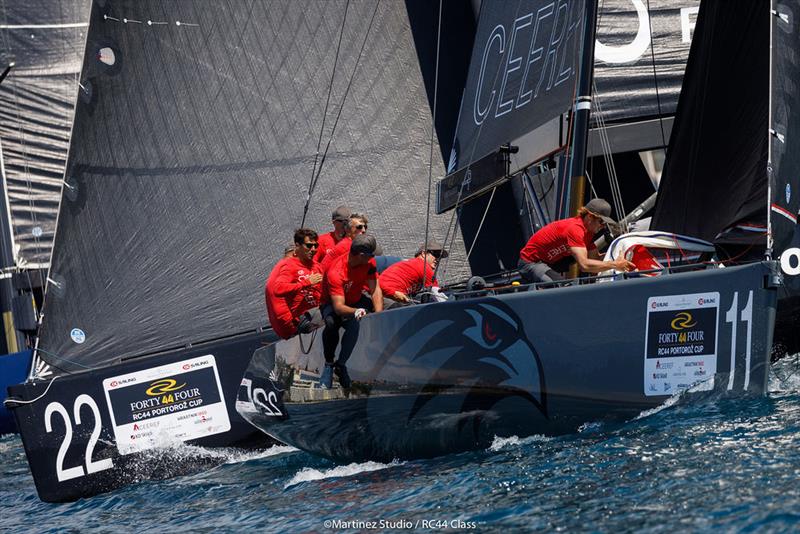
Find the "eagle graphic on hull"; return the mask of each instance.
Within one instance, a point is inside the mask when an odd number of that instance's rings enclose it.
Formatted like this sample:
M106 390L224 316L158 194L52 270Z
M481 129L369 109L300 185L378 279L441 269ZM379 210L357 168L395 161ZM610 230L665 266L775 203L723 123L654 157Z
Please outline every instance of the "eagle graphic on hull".
M524 332L522 321L508 305L497 299L487 298L482 300L442 303L421 307L417 313L400 327L385 347L372 369L371 378L392 381L404 380L419 386L419 393L406 414L409 423L433 402L453 394L461 394L463 399L457 410L459 431L471 420L476 435L481 423L497 403L509 397L518 397L526 400L546 418L547 406L543 370L538 354Z

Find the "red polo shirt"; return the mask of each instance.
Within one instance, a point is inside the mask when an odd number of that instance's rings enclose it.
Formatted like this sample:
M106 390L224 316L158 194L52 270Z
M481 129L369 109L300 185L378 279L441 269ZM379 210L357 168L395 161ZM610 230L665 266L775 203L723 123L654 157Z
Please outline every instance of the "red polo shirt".
M580 247L585 248L589 251L596 249L593 240L593 236L585 226L581 217L577 216L571 218L555 221L545 226L533 235L520 253L520 258L527 263L540 261L551 265L571 255L570 247Z
M301 315L310 309L320 305L321 283L311 285L308 280L309 275L315 272L321 272L319 264L315 262L310 266L306 265L297 257L283 258L271 272L265 287L265 295L270 323L273 329L280 337L287 339L296 334L297 321Z
M357 303L361 299L362 290L369 280L378 280L377 269L374 258L370 259L368 263L352 268L348 265L349 254L340 257L333 262L325 272L322 299L323 303L331 303L331 295L344 295L346 305L351 306Z
M335 232L333 231L320 235L318 239L319 247L314 258L316 262L322 263L327 254L333 251L337 243L335 236Z
M433 268L427 264L423 257L419 256L411 259L401 261L393 264L384 270L380 275L379 280L380 286L384 294L389 297L393 296L395 292L399 291L407 295L413 294L419 291L425 286L433 285L438 287L438 283L433 279ZM425 282L423 285L423 276L425 276Z
M335 261L342 256L347 257L349 254L352 242L352 238L348 237L344 237L325 257L321 264L322 272L326 272L333 263Z

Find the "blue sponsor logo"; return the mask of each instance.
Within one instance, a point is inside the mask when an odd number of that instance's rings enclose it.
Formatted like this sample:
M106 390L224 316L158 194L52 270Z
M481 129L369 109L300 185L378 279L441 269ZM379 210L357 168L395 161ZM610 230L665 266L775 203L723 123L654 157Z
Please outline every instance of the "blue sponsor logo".
M85 342L86 338L85 332L79 328L73 328L70 332L70 336L73 341L78 344L81 344Z

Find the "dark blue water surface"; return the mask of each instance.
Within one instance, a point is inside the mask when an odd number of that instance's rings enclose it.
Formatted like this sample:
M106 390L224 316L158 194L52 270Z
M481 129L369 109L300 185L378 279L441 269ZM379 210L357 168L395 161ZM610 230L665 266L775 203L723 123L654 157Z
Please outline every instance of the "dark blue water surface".
M0 462L2 477L0 531L216 532L223 531L337 532L346 530L491 531L676 531L729 531L788 532L800 529L800 355L794 355L773 365L768 397L734 400L710 396L699 401L673 397L664 407L615 428L587 423L579 434L555 438L540 437L496 439L491 449L421 461L338 465L283 446L258 453L231 450L211 451L183 446L180 455L217 455L224 463L194 475L164 481L140 483L115 492L69 504L45 504L38 500L19 437L0 437Z

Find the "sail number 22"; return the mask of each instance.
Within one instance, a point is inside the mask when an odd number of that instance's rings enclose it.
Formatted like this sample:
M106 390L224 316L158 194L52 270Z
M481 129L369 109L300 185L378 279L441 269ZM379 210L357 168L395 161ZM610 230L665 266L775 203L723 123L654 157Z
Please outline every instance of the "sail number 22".
M101 417L99 407L92 397L86 394L81 394L75 400L73 406L74 421L76 425L81 425L81 408L86 405L91 409L95 422L84 453L85 465L64 468L64 460L72 441L73 434L72 421L66 408L59 402L52 402L46 407L44 416L45 422L45 428L48 433L53 432L52 421L53 416L57 414L63 419L65 426L65 436L59 448L56 459L56 474L59 482L65 481L112 468L114 463L110 458L97 461L92 460L93 453L101 432Z

